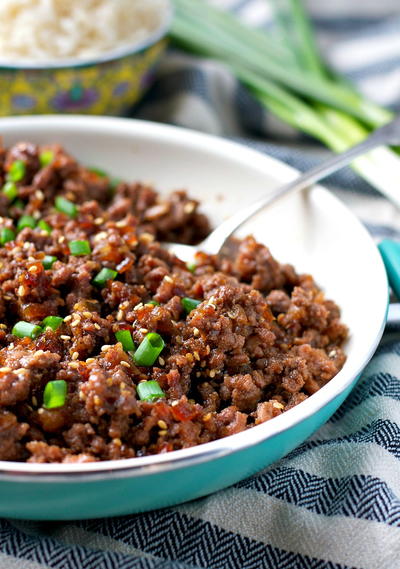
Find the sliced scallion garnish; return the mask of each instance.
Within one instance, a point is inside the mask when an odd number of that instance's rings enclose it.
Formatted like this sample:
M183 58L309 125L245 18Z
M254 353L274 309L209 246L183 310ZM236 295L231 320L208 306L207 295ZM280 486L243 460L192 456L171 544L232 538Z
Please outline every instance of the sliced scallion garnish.
M71 218L75 218L76 217L78 213L78 209L76 205L76 204L65 198L61 196L57 196L55 200L55 208L60 212L65 214Z
M133 356L134 361L141 366L152 366L155 362L165 346L164 340L162 338L158 333L148 333L143 340L137 349Z
M120 330L115 333L116 340L121 343L124 350L124 351L129 352L134 352L136 348L136 347L133 341L131 333L129 330Z
M87 240L75 240L69 242L69 248L71 255L75 256L79 256L88 255L91 253L91 249L90 244Z
M46 409L52 409L62 407L65 405L67 393L67 384L65 380L55 380L47 383L43 394L43 407Z
M5 227L0 230L0 244L3 245L15 239L15 233L12 229Z
M21 181L24 177L26 172L26 168L25 163L21 160L15 160L11 165L11 166L7 174L7 179L12 182L17 182Z
M18 195L18 190L14 182L10 181L9 181L4 184L4 185L2 189L2 192L7 198L10 202L14 201L15 199Z
M145 401L152 401L161 398L165 398L165 394L161 388L157 381L153 380L141 382L137 385L136 389L140 400Z
M187 297L185 297L181 299L181 303L183 307L187 314L188 314L198 306L202 301L194 299Z
M39 156L40 165L42 168L48 165L53 161L54 157L54 152L50 150L46 150L42 152L41 152Z
M117 277L118 273L117 271L107 268L103 268L94 278L92 282L96 286L100 287L104 287L109 280L113 280Z
M39 220L37 224L38 227L42 230L49 234L52 232L52 227L44 220Z
M42 321L42 325L44 329L45 330L49 328L53 330L57 330L63 322L65 320L61 317L57 316L48 316Z
M34 339L38 337L43 331L41 327L32 323L24 321L18 321L14 326L12 330L12 334L20 338L28 337Z
M33 229L36 227L36 221L33 216L27 215L22 215L18 221L17 226L17 230L20 231L27 227Z
M47 270L51 269L55 261L57 261L57 257L49 255L46 255L41 261L43 265L43 267Z

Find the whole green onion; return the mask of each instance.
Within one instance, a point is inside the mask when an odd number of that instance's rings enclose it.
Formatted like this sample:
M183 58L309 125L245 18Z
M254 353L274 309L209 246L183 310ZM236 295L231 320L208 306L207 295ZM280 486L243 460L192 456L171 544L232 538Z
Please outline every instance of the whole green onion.
M17 160L13 162L7 175L7 179L12 182L17 182L21 181L24 177L26 172L26 168L25 163L21 160Z
M74 203L67 199L62 197L63 196L57 196L55 200L55 207L59 212L63 213L72 218L76 217L78 213L78 209L75 203Z
M46 151L41 152L39 156L40 165L42 168L48 165L53 161L54 157L54 155L53 151L49 150L44 150Z
M0 244L3 245L15 239L15 234L13 230L9 228L5 227L0 230Z
M91 249L90 244L87 240L75 240L69 242L69 247L71 255L75 256L79 256L88 255L91 253Z
M136 348L136 347L133 341L131 333L129 330L120 330L115 333L116 340L121 343L124 350L124 351L129 352L134 352Z
M49 328L55 331L59 328L64 321L65 320L61 317L57 316L48 316L42 321L42 325L45 331Z
M42 262L44 269L48 270L52 268L52 266L57 259L57 257L48 255L47 255L42 259L41 263Z
M181 299L181 303L183 307L187 314L188 314L198 306L202 301L194 299L187 297L185 297Z
M2 193L6 196L9 201L12 202L18 195L18 190L14 182L10 181L9 181L4 184L4 185L2 189Z
M158 333L148 333L143 340L137 349L133 356L134 361L141 366L152 366L165 346L164 340L162 338Z
M117 277L118 273L117 271L107 268L103 268L94 278L92 282L96 286L100 287L104 287L108 280L113 280Z
M52 232L52 227L44 220L39 220L37 224L38 227L42 230L49 234Z
M138 396L139 396L140 400L145 401L152 401L161 398L165 398L165 394L158 383L158 382L154 380L146 381L138 383L136 388Z
M65 380L55 380L47 383L43 394L43 407L46 409L52 409L62 407L65 405L67 393L67 384Z
M24 321L18 321L14 326L12 330L12 334L20 338L28 337L34 339L38 337L43 331L41 327L32 323Z
M33 229L36 227L36 221L33 216L27 215L22 215L18 221L17 226L17 230L20 231L27 227Z

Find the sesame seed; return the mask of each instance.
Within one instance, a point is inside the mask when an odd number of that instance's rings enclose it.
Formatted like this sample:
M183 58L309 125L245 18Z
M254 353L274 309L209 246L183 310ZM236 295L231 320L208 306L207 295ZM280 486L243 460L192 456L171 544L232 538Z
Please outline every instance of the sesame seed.
M80 319L78 319L74 320L71 324L71 326L72 328L78 326L80 323Z
M1 367L0 370L0 372L5 373L11 372L12 371L10 367Z
M168 427L165 421L163 420L159 420L158 423L157 423L160 428L161 429L166 430Z
M38 402L36 397L34 396L33 395L31 400L33 405L36 406L38 405Z
M38 267L35 265L33 266L32 266L28 268L28 272L35 273L39 272L38 271Z
M215 370L210 370L209 375L211 378L214 378L216 374Z
M200 332L198 328L196 327L194 327L193 330L193 335L195 336L199 336Z
M284 409L284 405L276 401L274 401L273 406L275 408L280 409Z
M167 430L160 430L159 432L159 436L165 436L167 434Z
M119 310L116 317L117 321L121 321L122 320L124 316L124 312L121 310Z
M86 361L87 364L91 364L95 362L95 358L88 358Z
M71 321L72 317L73 316L69 315L68 316L64 318L64 322L69 323L67 322Z
M98 233L97 233L93 239L96 242L101 240L107 238L107 232L103 231Z
M193 212L196 206L197 205L193 202L189 202L185 204L183 209L186 214L189 214Z
M73 351L71 358L72 356L72 360L77 360L79 357L79 353L75 351L74 353Z
M208 413L205 415L204 415L202 420L205 422L209 421L211 418L212 414L210 412Z
M126 227L126 221L124 220L122 220L115 223L116 227L121 228Z
M166 275L164 278L165 281L169 283L173 283L174 282L172 278L170 276Z
M136 311L143 307L143 303L140 303L136 305L133 309L135 311Z
M172 400L171 406L176 407L174 406L178 405L179 401L178 400L174 400L173 402Z
M337 354L336 350L331 350L328 355L328 357L331 357L329 358L333 357Z
M186 353L185 355L186 359L190 362L193 362L194 360L193 355L190 353Z
M206 346L206 351L207 355L210 354L211 349L209 345Z
M123 361L120 362L121 365L125 367L129 368L131 367L129 363L128 362L123 360Z
M120 438L115 438L114 437L113 442L116 446L120 447L122 446L122 442L121 442Z
M23 285L20 285L17 291L18 296L24 296L25 294L25 289Z
M198 379L201 375L201 372L196 372L196 376Z
M95 219L94 222L97 225L101 225L104 221L105 220L101 217L99 217Z
M40 356L44 354L44 351L42 350L37 350L35 353L36 356Z
M141 234L139 238L140 240L141 241L145 243L149 243L154 241L154 236L151 234L147 232L145 232Z
M79 362L73 361L71 362L69 362L68 365L70 367L73 369L78 369L79 367Z
M0 324L0 329L6 330L5 329L7 328L5 324Z
M44 413L44 409L43 408L39 408L41 409L38 409L38 414L41 415Z
M23 249L26 250L28 250L30 248L31 244L29 242L25 242L23 245Z
M58 243L62 244L65 240L65 236L61 236L60 238L59 236Z
M99 324L95 323L94 325L95 329L100 330L101 328L101 326Z
M88 311L84 311L83 314L83 316L87 318L91 318L92 317L92 313Z
M119 386L122 391L126 386L125 382L120 382Z
M144 328L140 328L139 332L143 334L147 334L148 333L148 329Z
M193 354L194 358L198 361L200 361L200 357L197 351L194 351Z
M71 339L71 336L67 335L60 335L60 337L62 340L66 340L67 341Z
M104 352L108 350L113 346L110 345L103 345L101 349L102 352Z
M12 300L12 297L9 295L4 295L3 299L4 298L6 300Z
M159 357L158 360L160 365L163 365L161 366L165 365L165 360L161 357Z
M43 200L44 196L43 192L40 190L36 190L35 193L35 197L40 200Z
M94 402L96 406L100 406L101 402L101 400L99 396L97 395L95 395L94 398Z

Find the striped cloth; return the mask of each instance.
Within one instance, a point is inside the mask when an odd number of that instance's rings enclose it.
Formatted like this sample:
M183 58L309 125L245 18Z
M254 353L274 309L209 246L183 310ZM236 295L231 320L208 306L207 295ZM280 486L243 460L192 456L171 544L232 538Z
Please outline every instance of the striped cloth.
M134 569L346 569L400 569L400 337L397 329L389 331L358 385L344 404L324 427L284 459L257 475L209 497L165 510L121 518L51 524L1 520L0 525L0 569ZM197 60L178 53L170 53L160 70L155 86L135 114L140 117L183 125L240 140L303 170L325 157L326 151L310 139L300 136L261 109L224 69L213 63ZM400 111L400 0L310 0L308 4L317 27L320 43L330 63L357 83L366 94L377 101ZM400 216L396 209L347 169L328 180L328 184L365 222L375 237L400 237ZM266 0L215 0L238 12L244 20L257 25L268 24L271 14Z

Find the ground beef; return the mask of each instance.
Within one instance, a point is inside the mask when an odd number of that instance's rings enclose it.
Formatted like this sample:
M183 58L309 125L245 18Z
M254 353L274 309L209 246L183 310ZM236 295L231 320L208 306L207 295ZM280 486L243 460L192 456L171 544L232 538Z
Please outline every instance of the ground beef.
M162 248L161 241L200 242L210 231L208 220L198 211L199 203L181 190L163 198L148 184L119 182L96 170L85 168L58 146L39 147L31 143L20 143L9 149L0 149L0 183L8 181L16 160L23 163L22 176L14 183L19 196L11 202L0 191L0 230L11 228L17 236L0 246L0 459L36 462L84 462L135 457L181 449L234 434L268 421L312 395L336 375L346 361L342 347L348 333L335 303L326 299L310 275L298 275L291 265L281 265L265 246L250 237L232 244L230 257L221 258L198 254L195 267L189 267ZM129 331L137 347L149 333L161 334L166 346L152 366L139 366L114 335L121 330ZM35 338L14 336L12 330L18 320L39 325L50 315L64 318L57 330L45 329ZM64 403L51 409L43 403L45 385L54 380L64 382L68 390ZM137 389L139 382L155 380L165 395L155 400L140 400ZM54 208L57 195L76 204L77 215L70 217ZM69 241L88 240L92 253L81 256L70 255ZM22 214L48 223L51 233L39 226L16 230ZM103 268L115 270L118 276L100 288L92 280ZM187 314L181 299L187 297L200 302ZM57 258L51 267L45 267L45 255ZM52 155L51 163L43 164L42 152Z

